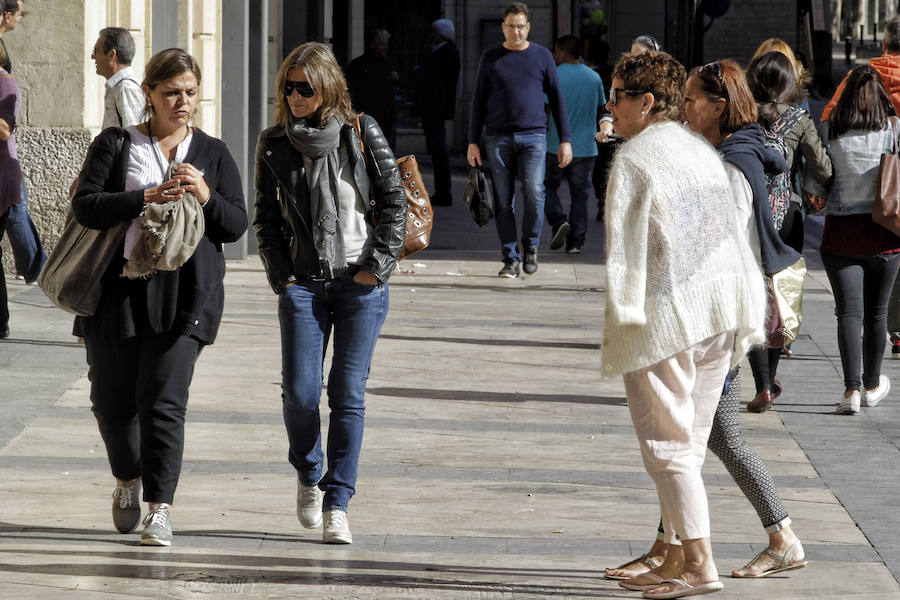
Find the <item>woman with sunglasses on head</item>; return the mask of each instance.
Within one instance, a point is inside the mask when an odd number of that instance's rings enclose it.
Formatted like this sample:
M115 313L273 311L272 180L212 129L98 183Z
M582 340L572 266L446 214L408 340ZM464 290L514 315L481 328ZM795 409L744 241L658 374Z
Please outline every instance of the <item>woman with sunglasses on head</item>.
M773 241L779 239L772 225L764 174L766 165L776 169L782 164L776 154L764 146L762 133L757 121L756 105L740 67L731 60L721 60L692 70L686 84L682 115L690 129L702 136L719 150L726 162L726 171L731 182L731 197L737 211L739 228L745 231L756 260L762 255L770 264L792 259L790 248L784 257L779 258L780 245ZM707 447L718 456L757 512L769 537L769 546L750 561L744 568L732 571L733 577L763 577L807 565L802 546L790 527L791 522L778 494L769 471L756 452L743 437L739 417L741 382L739 370L735 367L716 408ZM662 538L662 529L649 553L617 570L606 570L609 576L632 576L622 586L629 588L653 583L656 573L633 576L647 567L653 568L669 553L669 547Z
M169 513L181 470L188 391L202 346L213 343L223 312L225 263L222 244L237 241L248 228L240 174L225 144L191 125L199 98L201 74L196 59L175 47L154 55L144 68L145 122L126 128L106 128L91 144L72 202L73 215L85 228L110 229L129 221L123 242L104 276L99 304L93 316L76 318L74 334L84 338L89 368L92 406L117 484L112 510L114 524L121 533L133 531L141 517L140 496L150 505L141 536L141 544L169 546L174 538ZM187 253L186 261L174 270L161 270L133 278L125 277L140 259L139 241L148 222L140 218L154 211L153 206L181 200L183 209L168 213L183 215L199 208L201 237L192 255L167 240L164 252Z
M684 68L668 54L653 51L638 55L625 54L615 66L608 106L617 132L627 139L614 160L607 192L607 301L605 311L602 364L605 376L622 373L629 407L645 467L657 488L668 551L665 560L640 587L647 598L672 598L722 590L712 555L707 497L700 474L712 421L727 373L740 359L750 344L761 340L764 317L764 284L745 234L734 226L738 216L734 204L721 202L731 194L725 166L713 148L678 122L686 77Z
M841 357L845 391L836 410L839 415L856 415L862 406L873 407L886 397L890 389L890 380L881 370L887 330L887 309L892 287L900 266L900 237L871 220L872 206L878 192L878 172L882 153L893 153L900 131L900 123L878 72L870 65L858 65L849 72L842 93L826 122L826 139L834 170L834 179L826 205L825 226L819 251L834 294L838 327L838 345Z
M406 198L393 153L374 118L353 112L343 73L329 47L312 41L295 48L281 64L276 77L275 125L260 134L256 152L256 210L254 225L269 283L276 294L282 342L282 411L289 440L289 460L298 476L297 512L301 525L307 528L323 527L324 543L351 544L347 504L354 493L363 432L365 389L375 345L388 309L388 280L398 260L405 236ZM327 389L330 417L326 453L323 457L319 406L323 380L323 364L328 341L333 335L334 349Z

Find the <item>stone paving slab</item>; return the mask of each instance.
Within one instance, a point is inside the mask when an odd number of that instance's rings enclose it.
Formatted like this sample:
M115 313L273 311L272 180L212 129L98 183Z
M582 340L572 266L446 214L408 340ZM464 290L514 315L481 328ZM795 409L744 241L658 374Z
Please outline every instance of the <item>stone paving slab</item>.
M275 302L257 258L228 263L226 311L218 342L202 352L191 391L184 470L172 514L176 537L172 549L140 548L137 535L112 532L109 513L113 483L90 407L83 348L70 335L71 317L50 306L37 290L11 281L12 338L0 344L0 544L0 598L274 598L435 599L638 598L599 576L603 569L643 553L653 538L658 510L655 490L643 470L620 381L598 378L603 301L602 231L592 222L583 256L544 252L537 276L499 280L494 228L477 229L456 206L439 209L433 247L403 263L391 281L391 312L378 345L367 395L367 424L358 489L349 513L355 542L348 547L322 546L319 532L301 529L294 514L295 478L287 461L287 445L280 414L280 355ZM714 552L727 589L717 597L789 600L804 598L900 598L894 565L900 549L891 539L897 514L892 497L896 465L897 409L890 401L851 420L827 415L840 378L828 280L811 259L803 335L780 371L786 390L775 412L742 415L746 436L769 464L811 562L809 568L758 582L725 577L764 547L765 537L751 507L714 457L703 471L711 506Z

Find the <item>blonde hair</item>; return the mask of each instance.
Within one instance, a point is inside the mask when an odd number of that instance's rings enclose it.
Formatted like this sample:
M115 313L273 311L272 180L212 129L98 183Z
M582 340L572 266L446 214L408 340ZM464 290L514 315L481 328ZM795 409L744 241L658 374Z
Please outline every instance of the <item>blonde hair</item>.
M316 42L307 42L294 49L285 59L279 68L276 78L275 103L275 120L277 125L285 127L291 112L283 91L289 70L293 68L303 69L309 83L315 91L321 95L322 103L320 107L310 120L321 124L333 117L337 117L345 123L352 124L358 114L353 109L346 81L333 53L327 45Z
M779 38L770 38L761 43L751 58L751 62L763 54L770 52L778 52L784 55L790 60L793 67L798 85L802 86L809 81L809 75L803 65L797 58L790 46L783 40Z

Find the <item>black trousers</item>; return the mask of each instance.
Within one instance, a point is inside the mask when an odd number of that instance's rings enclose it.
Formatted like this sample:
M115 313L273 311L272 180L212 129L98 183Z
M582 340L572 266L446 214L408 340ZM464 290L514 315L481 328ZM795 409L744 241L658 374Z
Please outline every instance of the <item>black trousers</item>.
M8 295L6 286L5 273L0 263L0 332L8 327L9 318L8 301ZM9 209L0 214L0 240L1 242L6 231L6 226L9 214ZM0 248L0 259L2 259L2 248Z
M438 203L446 204L450 202L452 197L449 155L446 140L445 120L422 118L423 131L425 136L427 150L432 159L435 187L435 195L439 198Z
M85 340L91 385L92 408L105 444L113 476L121 480L142 479L144 501L172 503L180 474L184 447L184 426L189 388L201 346L196 339L176 333L144 333L122 340L87 334Z

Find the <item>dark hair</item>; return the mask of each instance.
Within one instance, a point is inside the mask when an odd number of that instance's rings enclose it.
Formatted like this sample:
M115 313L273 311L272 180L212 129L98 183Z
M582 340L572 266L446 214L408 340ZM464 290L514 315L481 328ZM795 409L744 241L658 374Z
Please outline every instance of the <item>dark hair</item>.
M883 35L883 39L886 52L900 54L900 15L896 15L887 20Z
M368 28L365 33L365 42L367 47L374 43L378 38L383 37L391 38L390 34L387 30L378 28Z
M4 14L7 13L15 13L19 11L19 0L2 0L2 8L0 8L0 13Z
M556 42L554 46L569 56L576 58L580 58L581 54L581 42L576 36L570 34L560 37Z
M690 76L697 78L700 84L700 90L708 99L715 99L722 98L726 100L726 107L720 116L719 125L720 131L724 133L732 133L757 120L757 106L749 87L745 74L737 63L729 59L723 59L692 69Z
M853 129L876 131L884 128L889 116L895 115L894 107L882 83L880 74L868 64L854 66L847 77L844 89L829 117L829 139L833 139Z
M656 51L660 51L661 48L657 40L651 35L647 34L644 34L637 37L632 41L632 45L638 44L644 47L648 50Z
M135 54L135 46L133 38L127 29L116 27L108 27L103 29L99 32L99 36L102 40L104 53L107 53L112 50L116 50L116 59L118 63L127 66L131 65L133 59Z
M506 5L503 12L503 21L509 14L524 14L527 22L530 22L530 13L528 8L526 4L521 2L513 2Z
M779 116L777 108L777 104L798 104L803 99L803 91L796 77L796 71L790 59L781 52L772 51L760 55L751 61L746 73L747 78L752 94L758 105L758 121L766 128L770 127Z
M612 77L621 79L626 89L652 93L655 101L650 114L660 119L674 120L678 117L683 103L686 75L684 67L670 55L664 52L649 51L641 54L623 54L614 67Z

